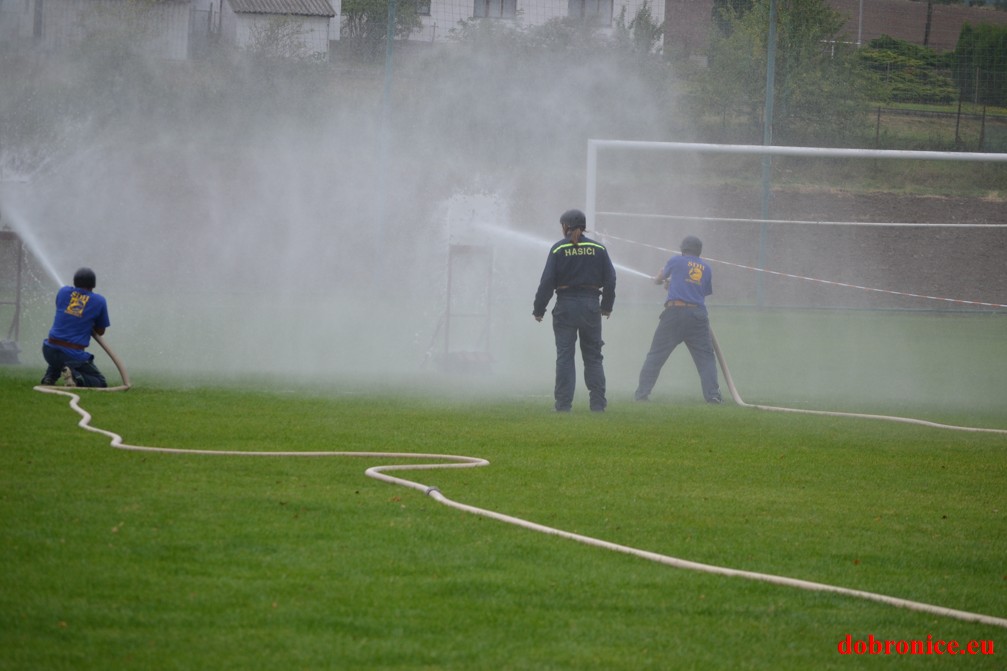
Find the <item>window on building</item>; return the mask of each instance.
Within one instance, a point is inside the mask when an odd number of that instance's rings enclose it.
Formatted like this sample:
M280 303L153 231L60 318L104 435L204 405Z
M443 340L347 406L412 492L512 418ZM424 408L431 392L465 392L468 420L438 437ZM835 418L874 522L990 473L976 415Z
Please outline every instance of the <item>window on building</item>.
M499 18L512 19L516 18L516 0L474 0L474 5L473 16L476 18Z
M568 0L568 17L586 21L593 25L607 27L611 26L613 15L613 0Z

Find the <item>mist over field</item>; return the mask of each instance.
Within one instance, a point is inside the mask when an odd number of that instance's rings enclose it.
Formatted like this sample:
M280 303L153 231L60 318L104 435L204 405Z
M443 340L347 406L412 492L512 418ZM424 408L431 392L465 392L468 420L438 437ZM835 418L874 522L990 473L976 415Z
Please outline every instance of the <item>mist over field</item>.
M631 59L574 47L550 53L509 53L467 44L397 53L387 99L381 70L231 57L185 64L137 59L112 62L106 52L91 51L41 58L6 53L0 95L7 120L0 149L0 221L21 233L33 255L22 337L22 361L42 363L37 350L49 326L52 292L82 264L94 268L113 320L106 339L140 381L144 371L224 379L251 373L282 379L357 379L377 384L468 385L470 378L443 374L439 363L444 351L489 351L493 374L479 380L492 390L516 388L551 395L554 352L551 327L530 318L531 303L549 244L559 237L558 214L571 207L584 208L586 143L589 138L678 140L686 128L673 85ZM641 244L607 240L620 269L616 312L606 324L606 365L613 398L629 397L660 309L661 291L639 275L656 273L686 233L705 237L708 257L751 264L757 263L755 229L740 234L702 221L659 223L611 222L607 230ZM711 206L699 192L671 191L653 165L610 163L615 206L630 211L660 211L672 200L680 213L703 213ZM863 397L862 381L844 365L796 376L812 390ZM756 282L751 273L727 268L719 272L711 305L752 302ZM739 367L760 376L779 366L744 348L760 336L731 328L721 333ZM689 396L698 384L685 348L673 355L660 384L669 392ZM681 161L685 158L660 158L661 170ZM100 366L114 375L111 364L98 353ZM788 355L804 347L814 344L794 342Z
M518 243L503 250L507 228L532 231L546 244L559 236L558 214L571 207L583 207L583 164L586 139L594 134L660 137L667 93L655 94L642 79L580 52L549 59L525 57L522 64L500 62L500 55L457 45L458 53L419 51L399 54L387 100L380 68L365 70L239 58L193 63L111 63L105 53L82 52L40 59L6 56L16 76L0 80L0 95L11 118L0 147L2 222L21 231L42 267L66 283L79 265L92 266L111 309L110 340L137 369L231 373L324 374L349 370L382 376L418 371L431 352L443 353L449 243L493 246L501 277L493 282L493 300L507 309L516 301L527 314L546 250ZM552 334L529 323L495 322L490 347L514 340L502 328L531 332L548 357ZM455 293L483 280L484 274L474 267L456 281ZM454 344L464 349L484 349L485 332ZM24 339L32 351L47 327L39 322Z

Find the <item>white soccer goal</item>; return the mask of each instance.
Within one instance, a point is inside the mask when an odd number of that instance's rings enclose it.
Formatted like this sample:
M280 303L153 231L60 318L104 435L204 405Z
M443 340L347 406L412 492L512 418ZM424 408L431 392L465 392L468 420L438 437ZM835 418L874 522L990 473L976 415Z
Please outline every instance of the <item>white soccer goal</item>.
M787 217L770 218L768 203L773 199L770 167L773 157L795 158L789 170L801 170L801 159L835 159L837 163L831 197L844 193L842 160L884 161L900 159L908 166L924 161L1007 163L1007 154L655 142L592 139L588 141L585 208L589 227L621 247L625 256L653 266L658 257L677 250L678 242L685 233L699 233L709 241L703 255L723 266L732 302L757 305L993 310L1007 309L1007 294L1003 250L1007 248L1007 205L991 206L994 215L985 219L953 210L955 199L933 196L933 219L920 220L919 203L926 205L927 184L919 184L912 198L871 194L888 219L835 218L814 210L801 217L800 203L791 207ZM689 189L690 162L717 155L733 174L723 181L744 181L749 207L728 214L715 203L706 203ZM902 201L915 203L917 217L899 220ZM638 251L642 246L653 249L650 255ZM601 156L612 162L600 165ZM1007 196L1007 183L999 196Z

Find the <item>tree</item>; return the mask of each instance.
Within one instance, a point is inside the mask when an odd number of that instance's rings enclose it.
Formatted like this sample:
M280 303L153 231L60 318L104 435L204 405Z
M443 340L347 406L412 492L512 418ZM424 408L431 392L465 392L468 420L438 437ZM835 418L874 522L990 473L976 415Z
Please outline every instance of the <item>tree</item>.
M341 31L341 37L356 55L365 60L376 60L384 53L383 48L387 40L388 26L389 1L395 2L395 37L404 38L422 26L417 10L417 0L345 0L342 4L343 16Z
M873 39L865 48L858 51L857 57L867 69L874 73L878 81L880 94L876 97L877 101L947 103L954 100L957 96L953 81L947 77L947 61L932 49L887 36Z
M644 1L631 21L626 24L626 6L623 6L616 21L615 30L616 43L628 50L643 55L651 54L659 50L661 39L664 33L664 23L657 24L654 19L652 11L647 0Z
M821 0L777 0L777 59L775 64L774 135L778 140L793 142L805 140L824 144L838 141L855 133L861 128L871 81L854 56L852 47L843 41L840 34L845 20ZM747 123L751 132L762 127L766 83L770 0L756 0L746 13L728 7L721 13L728 29L715 35L711 43L710 66L700 81L700 101L726 118L739 114Z
M267 59L288 58L296 60L304 60L323 57L313 56L306 43L304 37L307 32L301 21L289 16L274 16L263 22L255 24L251 30L249 50L259 56Z
M967 23L962 28L954 53L953 75L963 98L974 102L992 105L1007 105L1007 26L996 26L988 24L980 24L976 28Z
M736 19L740 19L745 14L752 8L754 0L713 0L712 19L720 34L725 37L731 34Z

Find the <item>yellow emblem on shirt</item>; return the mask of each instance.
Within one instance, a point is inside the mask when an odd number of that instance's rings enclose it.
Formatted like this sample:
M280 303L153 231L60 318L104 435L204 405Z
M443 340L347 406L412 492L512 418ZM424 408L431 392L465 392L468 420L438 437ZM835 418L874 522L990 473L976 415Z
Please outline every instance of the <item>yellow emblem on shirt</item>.
M90 295L76 292L71 292L70 301L64 313L66 313L76 317L82 317L85 308L90 298Z
M689 278L691 282L701 283L703 276L703 265L692 261L688 262L689 268Z

